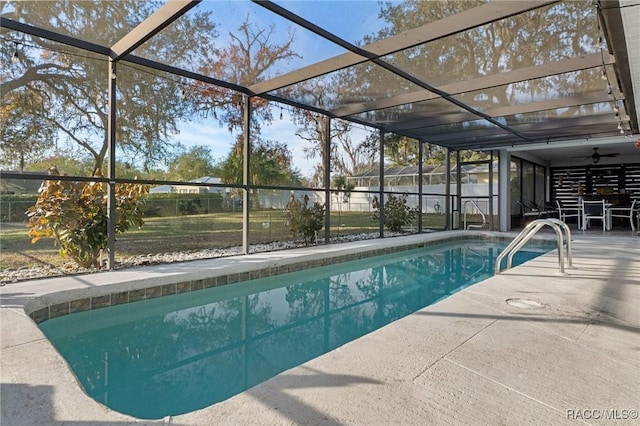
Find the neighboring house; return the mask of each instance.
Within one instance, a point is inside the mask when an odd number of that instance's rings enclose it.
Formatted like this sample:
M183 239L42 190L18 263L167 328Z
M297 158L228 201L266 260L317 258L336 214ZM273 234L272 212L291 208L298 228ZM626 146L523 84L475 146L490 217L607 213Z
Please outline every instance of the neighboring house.
M405 166L403 167L387 167L384 169L385 179L385 186L395 186L418 185L418 166ZM371 170L351 176L347 176L347 182L355 187L373 187L378 186L379 180L379 169L373 168ZM441 184L445 183L445 169L444 165L431 166L426 164L423 168L423 184Z
M446 166L442 165L424 165L422 172L423 211L428 212L441 212L445 204L446 182ZM370 192L379 190L379 169L375 169L351 176L347 176L347 182L353 185L355 192L351 193L347 199L348 205L340 208L353 211L370 211L372 199L375 195ZM470 163L461 165L461 195L468 198L479 197L485 199L489 198L489 163L476 164ZM386 190L399 193L418 193L419 171L417 166L407 166L405 167L387 167L384 171L384 186ZM450 194L456 194L457 186L455 178L457 168L454 163L449 172L451 176L450 189ZM492 165L494 175L492 193L498 194L498 162L494 161ZM411 207L418 207L418 198L412 195L407 200L407 205ZM517 176L517 168L513 163L510 170L512 178ZM480 204L488 202L484 199ZM472 210L472 205L467 207Z
M406 166L404 167L388 167L384 169L385 181L385 187L418 186L418 166ZM483 164L465 164L461 165L461 183L489 183L489 168L487 163ZM423 185L443 185L446 181L446 169L444 165L425 165L422 172L423 178ZM379 180L379 170L375 168L365 172L347 177L347 182L357 188L362 187L377 187ZM452 182L455 182L456 165L454 164L450 170ZM498 162L494 160L493 167L494 178L497 178L498 168ZM510 172L512 177L517 176L517 170L513 164Z
M160 185L150 189L149 193L154 194L154 193L158 194L165 193L176 193L175 187L171 185Z
M157 193L193 194L212 193L225 193L225 188L221 187L201 185L202 184L221 184L221 178L207 176L191 180L188 182L197 183L200 185L189 185L188 183L180 185L160 185L150 189L150 194Z

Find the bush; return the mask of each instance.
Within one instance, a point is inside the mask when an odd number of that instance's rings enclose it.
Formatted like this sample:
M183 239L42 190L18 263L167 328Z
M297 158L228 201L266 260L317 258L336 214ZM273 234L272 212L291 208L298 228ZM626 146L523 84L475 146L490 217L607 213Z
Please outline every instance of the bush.
M417 217L417 210L409 207L406 204L407 195L396 196L389 194L385 203L384 204L384 224L385 228L392 232L402 232L404 227L411 224L413 220ZM380 204L376 196L373 198L372 204L374 211L371 219L378 222L380 218Z
M156 217L160 216L160 207L158 206L153 206L146 203L145 204L145 208L143 214L144 216L149 217Z
M191 198L193 199L181 200L179 201L178 206L180 213L184 215L191 215L198 214L199 210L202 206L201 200L198 198Z
M285 207L285 223L289 228L294 237L302 237L306 246L324 226L325 213L323 204L316 202L309 208L309 197L305 195L302 203L292 195L290 200Z
M180 193L159 193L149 194L145 196L145 208L144 215L147 217L167 217L183 215L202 214L221 212L227 210L223 205L223 195L218 193L213 192L211 193L192 194Z
M27 210L29 233L33 244L42 238L53 238L60 247L60 255L71 257L78 265L85 267L98 266L96 262L100 253L107 245L107 195L103 182L78 182L52 179L43 182L36 204ZM140 184L118 184L116 188L116 233L126 232L131 225L142 226L142 197L149 191L149 186ZM53 176L59 176L58 168L52 167L49 172ZM93 176L102 177L99 168Z

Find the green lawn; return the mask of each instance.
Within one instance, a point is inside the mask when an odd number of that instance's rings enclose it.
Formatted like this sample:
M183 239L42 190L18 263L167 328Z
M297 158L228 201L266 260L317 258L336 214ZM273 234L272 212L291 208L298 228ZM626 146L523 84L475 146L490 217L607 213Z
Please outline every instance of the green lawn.
M218 213L183 216L145 218L145 227L131 230L116 237L116 256L121 257L172 252L186 252L242 245L242 212L225 212ZM0 229L0 269L11 269L46 264L60 266L69 260L60 256L53 240L49 239L32 244L27 234L28 230L23 224L3 223ZM291 233L284 223L284 212L277 210L251 211L250 220L250 244L292 240ZM372 221L370 213L364 212L333 212L331 218L331 236L374 232L378 232L378 225ZM444 215L423 215L423 228L442 229Z

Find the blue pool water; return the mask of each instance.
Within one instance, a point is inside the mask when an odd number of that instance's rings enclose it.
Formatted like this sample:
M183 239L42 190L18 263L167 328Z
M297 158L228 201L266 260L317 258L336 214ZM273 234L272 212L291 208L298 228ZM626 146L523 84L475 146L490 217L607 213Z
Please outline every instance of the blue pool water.
M156 419L200 409L233 396L285 370L305 362L448 296L493 274L494 260L504 245L476 241L451 243L245 282L68 315L42 322L39 326L67 361L88 394L110 408L139 418ZM515 255L514 264L519 264L552 249L542 247Z

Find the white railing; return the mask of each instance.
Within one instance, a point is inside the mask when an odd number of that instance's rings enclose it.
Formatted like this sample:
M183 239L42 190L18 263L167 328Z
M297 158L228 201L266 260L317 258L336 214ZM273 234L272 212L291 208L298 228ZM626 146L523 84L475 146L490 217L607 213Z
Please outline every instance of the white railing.
M463 207L464 214L463 219L463 223L464 223L463 227L466 231L472 228L483 229L486 224L486 217L484 213L475 201L469 199L464 202ZM482 224L471 224L467 225L467 211L466 207L467 203L471 203L479 212L482 218Z
M529 223L499 255L496 260L495 267L495 274L499 274L501 270L501 264L503 259L508 256L506 269L512 268L512 261L515 254L519 250L542 228L546 225L550 226L556 233L558 248L558 257L560 274L565 272L565 259L566 257L568 267L572 267L572 252L571 233L568 225L564 222L555 218L549 218L545 219L538 219Z

